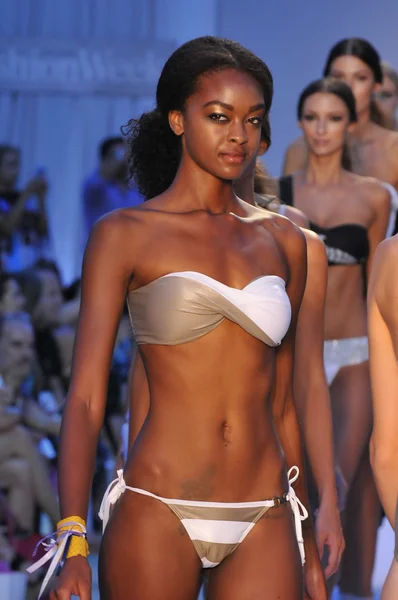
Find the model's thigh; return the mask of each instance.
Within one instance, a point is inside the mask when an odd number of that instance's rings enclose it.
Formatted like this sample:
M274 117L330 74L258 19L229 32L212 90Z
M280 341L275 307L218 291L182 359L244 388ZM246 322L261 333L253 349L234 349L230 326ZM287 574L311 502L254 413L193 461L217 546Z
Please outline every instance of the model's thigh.
M354 478L365 447L368 443L372 425L372 410L370 380L368 362L342 368L336 377L330 389L333 414L334 435L337 454L339 463L346 481L350 485Z
M116 506L102 540L99 561L99 583L101 600L196 600L200 582L201 563L191 541L177 517L166 505L157 500L140 495L130 491L126 491Z
M208 600L302 600L303 595L302 567L294 526L293 517L289 505L285 505L279 508L272 509L255 525L253 529L237 549L216 568L209 570L208 593Z

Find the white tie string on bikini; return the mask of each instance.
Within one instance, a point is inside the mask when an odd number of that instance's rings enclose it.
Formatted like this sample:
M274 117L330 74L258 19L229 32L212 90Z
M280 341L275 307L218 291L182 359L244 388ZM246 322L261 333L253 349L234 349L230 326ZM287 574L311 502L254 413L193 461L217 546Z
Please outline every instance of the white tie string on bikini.
M104 532L110 516L110 512L111 508L117 501L126 489L126 484L124 480L123 474L123 470L121 469L117 471L117 479L114 479L108 486L105 492L99 511L98 515L102 521L103 525L103 532Z
M303 566L305 563L305 553L301 522L308 518L308 512L303 504L298 498L292 485L298 478L299 474L299 470L297 466L294 466L289 469L288 474L289 490L287 496L287 498L290 503L294 518L297 541L298 541L299 548L302 564ZM291 476L293 471L296 471L295 475Z
M72 535L75 536L86 537L87 531L83 525L74 521L65 522L62 527L65 528L70 527L66 531L62 530L60 533L54 532L45 537L37 544L32 556L35 556L39 546L42 544L47 551L43 557L27 568L28 573L32 573L39 569L52 558L52 560L47 573L42 583L39 594L38 600L40 599L50 580L62 560L68 541ZM71 527L79 527L81 531L77 531ZM49 543L45 541L49 539Z

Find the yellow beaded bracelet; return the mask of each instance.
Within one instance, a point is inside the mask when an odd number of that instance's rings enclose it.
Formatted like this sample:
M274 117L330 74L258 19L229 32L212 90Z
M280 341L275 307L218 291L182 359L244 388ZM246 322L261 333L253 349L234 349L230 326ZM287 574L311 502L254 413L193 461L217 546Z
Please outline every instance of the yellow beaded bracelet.
M62 536L64 534L68 532L75 531L79 533L80 535L71 534L66 557L69 558L80 555L88 558L89 550L86 535L86 522L80 517L76 516L72 516L58 521L57 528L57 539L59 540Z

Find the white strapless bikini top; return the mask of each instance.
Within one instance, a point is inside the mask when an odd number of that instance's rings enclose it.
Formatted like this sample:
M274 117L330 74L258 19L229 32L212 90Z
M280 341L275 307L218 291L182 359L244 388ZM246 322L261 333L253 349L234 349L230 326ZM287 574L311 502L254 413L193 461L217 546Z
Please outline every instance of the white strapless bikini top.
M276 275L263 275L251 281L242 289L232 288L209 276L195 271L185 271L166 274L143 286L130 292L127 298L130 316L137 344L177 345L193 341L209 333L227 319L237 324L254 337L271 347L279 345L289 329L291 317L291 307L284 280ZM265 211L252 206L240 200L248 214L247 218L233 215L242 221L256 221L264 218Z
M290 325L291 313L290 301L285 290L285 283L283 279L274 275L261 276L247 284L242 290L230 287L206 275L190 271L167 274L128 294L128 302L134 334L138 344L176 345L196 340L216 328L226 318L236 323L252 335L270 346L276 346L280 344Z

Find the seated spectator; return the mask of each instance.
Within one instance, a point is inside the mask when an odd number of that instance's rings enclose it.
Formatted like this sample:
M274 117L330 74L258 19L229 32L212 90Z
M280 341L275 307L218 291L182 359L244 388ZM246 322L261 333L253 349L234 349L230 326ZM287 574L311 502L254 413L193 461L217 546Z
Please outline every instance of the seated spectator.
M47 181L42 170L38 171L21 191L18 187L18 182L20 167L20 152L16 147L0 144L0 266L7 271L18 271L29 267L36 260L48 252L48 234L45 201L48 186Z
M59 317L59 321L60 325L76 325L80 308L80 279L76 279L68 286L64 288L60 271L55 261L44 259L39 259L33 266L33 271L49 271L55 274L59 282L61 289L63 301Z
M53 489L44 463L27 428L33 427L44 432L60 433L60 418L53 415L47 415L39 406L35 407L35 400L26 395L24 384L31 375L34 355L33 330L28 316L23 314L0 316L0 487L8 490L13 513L21 529L31 532L34 527L34 512L37 505L48 514L54 525L58 518L58 508L55 493Z
M60 430L61 418L57 410L49 410L38 403L37 399L42 388L35 379L39 379L35 370L34 332L29 315L23 313L11 314L0 317L0 387L6 387L9 391L10 400L6 413L22 414L24 424L41 434L58 436Z
M31 269L18 275L18 281L21 285L21 289L26 299L26 310L30 314L34 330L35 346L36 355L42 378L39 388L53 394L55 402L54 409L60 410L64 404L67 382L63 381L61 359L59 349L54 334L55 329L59 326L62 306L62 294L59 279L53 271L41 269L35 270Z
M7 313L17 313L23 310L26 302L16 277L8 273L0 273L0 315Z
M116 209L135 206L143 201L138 191L127 182L127 164L125 143L122 137L110 137L102 141L99 148L99 167L84 181L82 196L85 232L84 243L87 241L91 228L96 221L105 214Z

